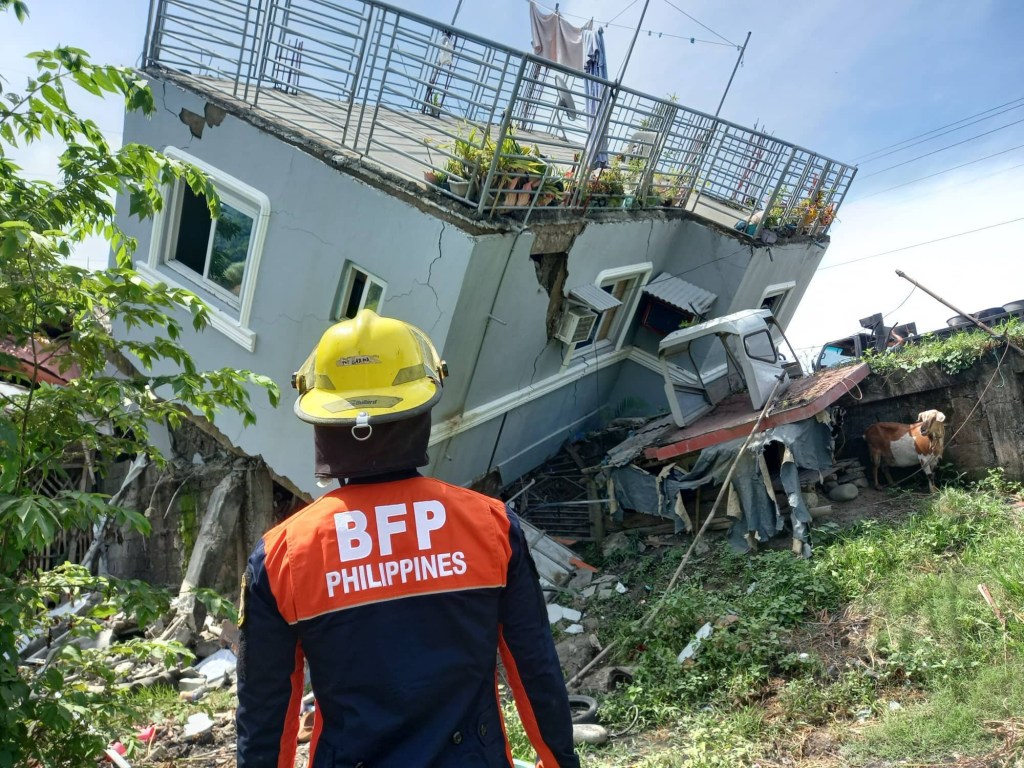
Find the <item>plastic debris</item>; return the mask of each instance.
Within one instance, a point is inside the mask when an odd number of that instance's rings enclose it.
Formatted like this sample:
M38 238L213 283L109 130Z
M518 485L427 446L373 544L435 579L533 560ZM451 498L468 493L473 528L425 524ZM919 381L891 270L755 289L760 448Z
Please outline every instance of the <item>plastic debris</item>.
M221 649L206 658L196 666L196 670L202 674L211 685L217 685L220 680L236 672L238 662L236 656L230 649Z
M112 763L119 768L131 768L131 764L122 756L127 750L121 742L116 742L103 751L108 761ZM117 751L118 746L121 751Z
M149 725L149 726L139 731L136 736L140 742L148 743L154 739L156 734L156 725Z
M615 587L615 591L620 594L624 594L629 590L620 582L618 582Z
M713 626L710 622L704 624L697 632L694 638L683 650L677 658L677 662L681 664L693 658L700 646L703 640L710 636L714 630Z
M568 634L581 634L585 631L583 625L575 623L566 627L564 631Z

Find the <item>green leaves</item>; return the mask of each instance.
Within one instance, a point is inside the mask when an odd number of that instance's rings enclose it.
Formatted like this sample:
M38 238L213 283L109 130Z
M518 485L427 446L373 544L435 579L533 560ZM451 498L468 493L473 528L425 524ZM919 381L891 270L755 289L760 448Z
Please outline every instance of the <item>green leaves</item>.
M210 310L192 293L160 283L150 284L131 269L136 242L119 228L113 200L119 195L128 201L129 214L144 220L163 208L162 190L181 178L217 211L216 190L199 170L136 143L113 150L97 125L70 107L81 93L122 98L128 110L152 113L155 101L145 82L129 69L95 65L80 48L62 47L29 55L35 72L20 93L6 93L0 108L0 337L18 346L18 355L0 354L2 376L22 390L0 394L0 734L0 768L15 765L79 766L93 764L119 722L129 722L130 701L114 685L113 667L122 659L178 658L187 651L179 645L132 641L103 650L54 645L44 665L19 665L19 649L27 641L68 633L72 638L94 636L104 619L122 611L144 625L167 611L169 595L138 582L98 578L78 566L64 565L50 571L33 571L34 558L68 531L105 529L149 533L149 520L137 510L112 506L108 497L92 491L90 475L69 474L66 464L95 461L97 473L114 457L142 453L161 460L147 438L150 423L179 423L192 411L213 419L226 408L238 411L247 425L255 422L250 393L262 388L275 406L281 393L267 377L245 370L200 371L182 344L183 315L197 332L207 326ZM11 149L53 139L60 145L58 182L31 180L10 159ZM69 265L66 257L90 236L109 243L116 267L92 273ZM90 600L81 613L59 618L48 613L54 605ZM0 0L0 7L24 19L28 8L18 0ZM207 593L201 596L213 609L230 614L230 603Z

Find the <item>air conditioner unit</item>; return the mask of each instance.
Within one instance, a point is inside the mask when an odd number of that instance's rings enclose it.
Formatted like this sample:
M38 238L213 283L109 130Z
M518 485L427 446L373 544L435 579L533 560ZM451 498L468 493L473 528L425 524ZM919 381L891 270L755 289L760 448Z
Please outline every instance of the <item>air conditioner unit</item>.
M566 344L570 345L585 341L589 338L598 317L595 313L588 309L576 306L571 306L566 309L561 318L555 337Z

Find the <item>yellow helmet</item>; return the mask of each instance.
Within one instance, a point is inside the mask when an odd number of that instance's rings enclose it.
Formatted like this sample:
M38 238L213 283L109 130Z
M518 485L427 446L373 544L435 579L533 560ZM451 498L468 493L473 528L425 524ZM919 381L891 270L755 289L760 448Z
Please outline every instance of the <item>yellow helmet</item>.
M309 423L333 426L363 426L409 418L433 407L440 398L442 385L447 369L426 334L414 326L393 318L380 317L370 309L363 309L352 319L339 322L328 329L298 372L292 376L292 385L300 392L293 409L299 418Z

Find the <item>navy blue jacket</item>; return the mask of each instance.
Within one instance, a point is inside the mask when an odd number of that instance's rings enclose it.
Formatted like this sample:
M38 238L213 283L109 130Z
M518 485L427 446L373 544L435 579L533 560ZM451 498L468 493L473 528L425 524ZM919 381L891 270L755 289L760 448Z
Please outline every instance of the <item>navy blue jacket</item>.
M499 652L524 726L545 768L578 768L565 685L553 645L537 574L518 520L500 501L412 473L396 481L349 485L328 494L267 533L250 558L243 585L239 671L238 768L279 768L293 765L303 683L303 660L307 660L318 709L311 748L312 768L452 768L510 766L513 759L504 732L497 688L497 656Z

